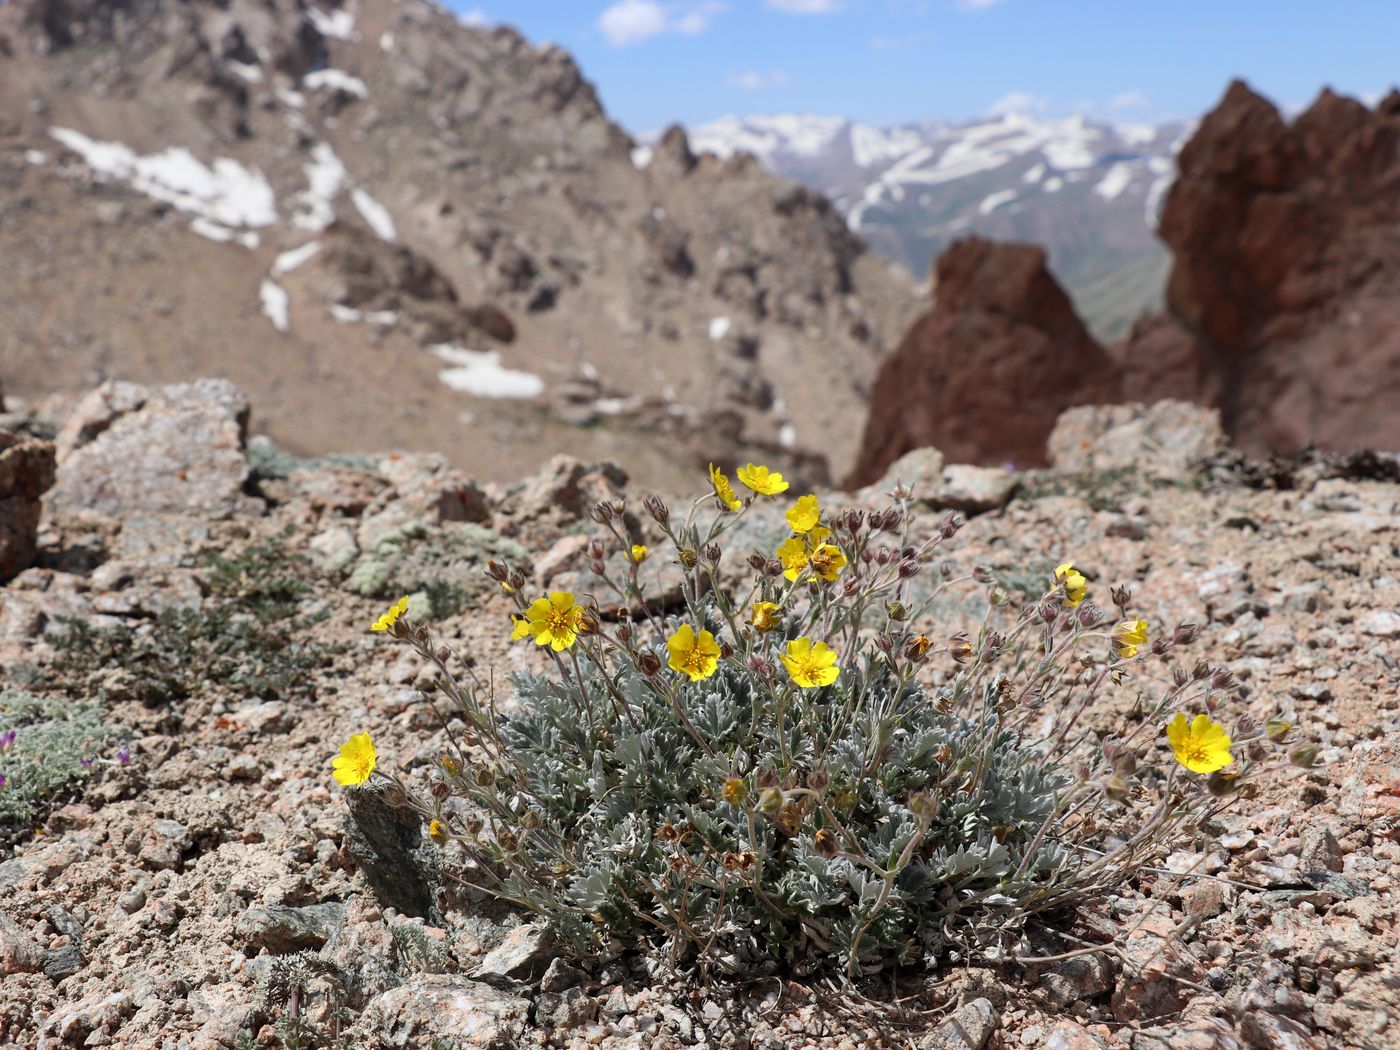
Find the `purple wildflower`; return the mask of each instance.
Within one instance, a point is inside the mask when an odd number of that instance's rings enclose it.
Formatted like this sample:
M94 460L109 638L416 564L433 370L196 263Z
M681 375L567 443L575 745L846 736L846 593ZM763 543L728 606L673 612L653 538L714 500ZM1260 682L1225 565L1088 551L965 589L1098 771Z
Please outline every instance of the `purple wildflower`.
M132 755L130 751L127 747L123 747L116 753L116 758L119 763L124 765L130 763Z
M89 769L94 765L94 760L88 757L80 758L80 766L85 769Z
M0 734L0 751L6 750L15 742L17 735L17 730L11 730Z
M0 774L0 788L4 787L7 779L4 774Z

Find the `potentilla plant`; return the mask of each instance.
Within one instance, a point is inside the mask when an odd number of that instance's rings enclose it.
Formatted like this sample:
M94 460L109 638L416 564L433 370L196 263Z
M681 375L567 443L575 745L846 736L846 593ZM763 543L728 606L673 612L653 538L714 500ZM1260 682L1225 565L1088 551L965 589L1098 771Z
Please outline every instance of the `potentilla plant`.
M580 952L647 942L724 969L747 973L767 959L803 966L829 963L854 976L888 965L955 957L1025 958L1034 921L1057 920L1132 879L1242 795L1288 726L1239 719L1228 732L1218 713L1233 684L1204 661L1179 669L1111 736L1100 722L1104 694L1197 637L1190 623L1162 633L1132 612L1127 590L1112 590L1113 617L1091 601L1087 580L1070 561L1058 566L1039 600L1015 604L987 569L959 576L940 554L962 523L951 515L928 537L914 536L905 492L884 509L825 514L815 493L800 496L785 511L791 535L772 552L727 552L726 542L757 501L789 498L783 476L751 463L737 471L744 498L723 471L711 466L709 490L680 517L655 496L644 502L681 574L682 614L665 616L647 596L643 569L656 555L629 533L621 501L602 502L592 513L607 539L594 547L593 571L611 595L528 594L521 570L493 563L488 571L518 606L506 631L550 654L549 674L517 676L511 712L500 712L489 686L454 672L453 657L398 602L372 625L436 667L436 687L451 708L449 744L423 791L379 770L370 734L352 736L335 762L336 781L353 788L379 782L391 799L416 810L465 883L543 915ZM940 633L930 622L936 601L951 587L981 590L987 611L976 631ZM740 584L720 572L722 560L747 558ZM607 570L606 546L621 552L622 571ZM935 577L916 600L915 577Z

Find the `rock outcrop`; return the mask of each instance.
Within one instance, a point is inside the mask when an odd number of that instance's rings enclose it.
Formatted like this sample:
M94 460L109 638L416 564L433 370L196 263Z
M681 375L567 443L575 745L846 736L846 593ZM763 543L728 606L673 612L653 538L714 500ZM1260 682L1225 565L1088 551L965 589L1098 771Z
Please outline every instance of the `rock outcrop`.
M1074 405L1117 400L1120 387L1118 370L1076 315L1067 296L1047 270L1044 251L1038 247L968 238L952 245L935 263L935 307L915 324L893 355L882 364L871 398L872 407L851 485L871 484L902 454L924 446L935 446L954 462L1043 464L1045 440L1061 411Z
M36 553L37 532L42 510L40 497L54 482L55 456L53 443L35 439L0 428L0 583L7 581L29 566Z
M1291 452L1308 443L1338 451L1400 447L1400 176L1400 93L1392 92L1374 109L1327 91L1289 125L1273 105L1237 80L1179 155L1180 174L1165 203L1159 233L1176 255L1167 291L1168 313L1180 330L1169 334L1160 326L1133 333L1123 358L1164 362L1164 347L1190 370L1204 364L1194 400L1219 405L1226 430L1243 450ZM1176 380L1189 386L1190 377L1177 369Z

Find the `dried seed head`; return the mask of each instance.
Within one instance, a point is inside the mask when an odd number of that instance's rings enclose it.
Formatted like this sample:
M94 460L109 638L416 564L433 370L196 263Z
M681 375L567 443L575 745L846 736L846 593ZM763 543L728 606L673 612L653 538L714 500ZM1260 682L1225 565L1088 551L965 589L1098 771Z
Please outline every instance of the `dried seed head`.
M1237 721L1234 730L1234 738L1239 739L1257 736L1264 727L1257 718L1248 714L1242 714Z
M722 556L722 549L717 543L709 543L704 547L703 551L705 559L713 565L718 565Z
M510 574L508 585L513 591L518 591L526 586L527 580L525 573L519 569L513 569Z
M447 798L451 793L451 788L447 781L442 779L434 779L430 782L429 789L430 793L433 798L441 801Z
M1059 613L1059 608L1053 603L1046 602L1037 606L1037 614L1042 621L1047 624L1053 624L1058 617Z
M518 846L518 837L508 828L501 828L497 833L497 841L503 850L507 852L515 852Z
M876 637L875 642L876 646L887 654L891 654L894 650L895 640L891 634L883 633Z
M1172 679L1175 686L1180 687L1186 686L1190 680L1190 673L1183 667L1174 667L1172 670Z
M777 578L782 576L785 571L781 561L775 558L770 558L766 565L766 572L769 577Z
M1161 656L1166 654L1172 648L1172 643L1170 640L1158 638L1151 641L1149 648L1154 655Z
M983 565L979 565L974 567L971 574L974 581L982 585L988 585L995 582L995 575L989 567Z
M839 849L835 835L828 828L822 828L817 831L813 839L813 850L822 856L829 858L835 856Z
M601 524L605 524L612 520L613 514L611 503L605 499L594 505L588 512L588 516L594 521Z
M807 786L814 791L821 792L825 790L830 782L829 773L824 769L816 769L809 773L807 780Z
M410 800L404 788L396 781L390 781L384 785L383 792L384 801L390 806L397 808L406 806Z
M479 766L474 770L473 779L474 783L480 787L488 787L495 783L495 775L490 768L485 766Z
M889 564L893 557L892 553L888 547L883 545L875 552L875 560L878 565L883 566Z
M898 569L898 574L901 579L908 579L917 575L920 569L919 563L911 559L901 560Z
M1080 626L1087 629L1097 626L1103 620L1103 612L1091 602L1086 601L1075 611Z
M763 571L767 564L768 560L767 556L760 552L754 551L748 555L748 560L749 567L756 571Z
M1222 798L1227 797L1235 793L1238 774L1221 771L1217 771L1210 774L1207 779L1207 789L1213 797Z
M894 600L887 600L885 603L885 609L890 620L897 622L902 622L907 618L909 610L902 601Z
M669 510L665 503L657 495L649 495L644 500L644 506L648 513L655 521L664 526L669 522L670 515Z
M678 559L681 565L687 569L693 569L698 563L699 559L696 550L689 548L681 548L678 552Z
M734 654L734 650L732 645L727 641L720 644L720 655L722 659L729 660Z
M953 659L960 664L972 655L972 645L967 635L961 631L950 637L948 641L948 650Z
M1202 660L1198 660L1194 665L1192 669L1192 676L1193 680L1200 681L1212 676L1212 669L1206 661Z
M846 531L853 535L858 533L863 527L865 520L865 512L855 508L850 508L845 511L842 517L842 522Z
M955 511L946 515L939 526L939 532L943 539L951 539L965 524L965 519L963 515Z
M606 559L607 551L603 541L599 538L594 538L589 541L586 549L588 557L597 561L602 561Z
M589 570L596 576L602 576L606 571L606 563L602 560L595 559L589 562Z
M661 669L661 660L655 653L648 651L639 654L636 661L638 670L646 677L655 676Z
M537 810L531 809L527 809L522 815L520 819L521 826L527 830L537 830L542 826L543 822L541 815Z
M482 820L478 817L474 816L470 816L466 818L465 827L469 835L474 836L478 835L482 830L484 825Z
M774 674L775 669L773 665L761 656L753 653L748 659L747 666L757 676L764 680L771 680Z
M1199 638L1200 628L1194 623L1186 622L1176 625L1173 634L1173 641L1178 645L1185 646L1193 643Z
M940 575L944 580L952 578L954 570L954 564L950 561L945 560L940 563L938 569Z
M1112 600L1121 612L1125 610L1131 601L1132 597L1132 593L1130 589L1125 586L1120 585L1112 587L1110 592Z
M1217 668L1211 676L1211 682L1212 688L1224 691L1232 689L1236 684L1236 680L1234 674L1229 669L1223 668Z
M938 807L937 799L929 791L919 791L911 795L908 802L908 807L911 813L922 823L928 823L936 816Z
M509 570L507 566L493 560L489 560L487 566L486 573L490 578L499 582L506 582L509 577Z
M630 624L623 623L618 626L616 633L617 640L625 645L629 643L633 636L633 629Z
M679 831L667 820L661 827L657 829L655 837L662 842L670 843L678 841L680 837Z
M787 800L780 808L776 822L780 831L789 836L795 836L803 821L804 813L801 807L793 800Z

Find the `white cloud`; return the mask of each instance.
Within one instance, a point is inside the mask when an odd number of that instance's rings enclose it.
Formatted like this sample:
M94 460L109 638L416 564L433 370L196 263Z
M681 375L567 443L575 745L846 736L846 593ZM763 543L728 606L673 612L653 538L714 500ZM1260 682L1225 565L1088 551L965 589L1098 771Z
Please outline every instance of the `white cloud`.
M484 27L490 24L490 20L483 9L478 7L459 14L458 19L462 24L473 27Z
M825 14L839 12L844 4L839 0L766 0L766 5L771 8L789 13L804 14Z
M1037 112L1047 109L1049 104L1047 99L1022 91L1012 91L998 100L987 110L990 115L1000 115L1011 113Z
M725 10L727 5L717 0L689 0L664 4L655 0L618 0L601 13L597 26L611 45L618 47L633 46L660 35L671 33L698 35L706 30L712 17Z
M1115 109L1143 109L1149 105L1149 99L1142 91L1133 90L1117 95L1109 101L1109 107Z
M750 91L759 91L790 86L792 77L785 71L775 70L767 74L756 71L745 71L737 73L730 73L726 82L731 86Z
M960 10L967 11L979 11L986 10L1001 4L1005 0L958 0L957 6Z

